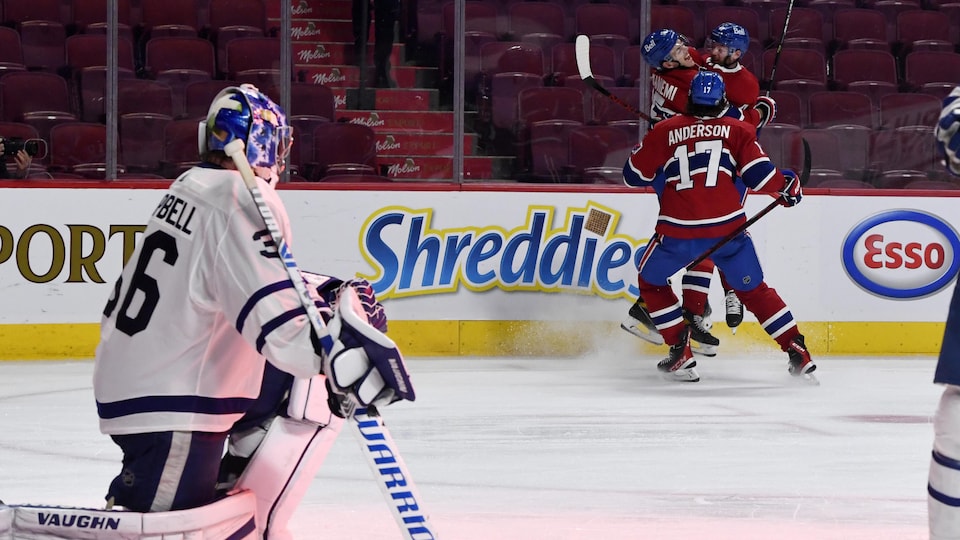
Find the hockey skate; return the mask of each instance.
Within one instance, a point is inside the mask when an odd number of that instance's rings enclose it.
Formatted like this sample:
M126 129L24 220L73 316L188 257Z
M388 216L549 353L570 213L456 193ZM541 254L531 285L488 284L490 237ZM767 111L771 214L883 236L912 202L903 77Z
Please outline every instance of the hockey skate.
M668 380L683 382L698 382L700 378L696 368L696 361L691 350L690 341L691 331L689 327L683 331L681 342L670 347L668 357L660 361L657 366L663 377Z
M690 330L691 342L691 348L694 353L704 356L711 357L716 356L718 347L720 343L719 339L712 335L704 323L704 317L694 314L688 310L683 310L683 318L687 323Z
M628 316L621 324L622 329L638 337L655 345L663 345L664 341L647 311L641 298L638 298L636 302L632 305L629 311Z
M788 371L792 376L797 377L810 384L819 385L819 381L813 373L817 369L805 345L803 335L799 335L790 342L787 352L789 356Z
M744 315L743 305L733 289L725 291L726 325L730 328L732 333L735 334L738 326L742 323Z

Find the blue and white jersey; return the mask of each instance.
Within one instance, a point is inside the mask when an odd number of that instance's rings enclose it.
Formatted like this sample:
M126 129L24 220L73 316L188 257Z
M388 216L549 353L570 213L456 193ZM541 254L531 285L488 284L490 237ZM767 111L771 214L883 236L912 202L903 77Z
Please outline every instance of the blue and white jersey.
M935 373L934 382L939 383L956 385L960 386L960 283L954 285L953 295L949 307L942 344Z
M266 357L278 368L299 377L309 378L321 371L321 359L315 355L310 336L312 328L253 200L238 171L196 166L174 181L152 213L139 243L123 270L103 310L100 341L96 354L94 389L102 432L109 435L164 431L226 432L257 397ZM287 213L277 193L264 181L257 179L262 193L288 243L291 237Z

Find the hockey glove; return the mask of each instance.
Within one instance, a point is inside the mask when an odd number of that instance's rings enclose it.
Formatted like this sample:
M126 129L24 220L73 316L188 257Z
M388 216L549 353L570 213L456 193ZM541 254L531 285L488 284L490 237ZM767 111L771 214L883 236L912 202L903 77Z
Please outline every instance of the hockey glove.
M777 110L775 101L771 98L767 96L759 96L753 107L759 115L759 122L757 129L763 128L775 118Z
M784 187L778 192L780 196L778 200L782 206L790 207L798 205L802 198L802 191L799 178L795 172L790 170L783 170L782 173L786 181Z
M352 279L345 281L336 278L310 272L302 271L303 276L309 286L315 288L319 296L329 304L335 310L340 295L348 288L352 288L356 290L369 323L382 332L387 332L387 318L382 304L377 300L373 287L367 280L360 278ZM324 312L324 320L328 322L332 315L332 311L328 317ZM330 311L330 306L326 309Z
M400 351L392 340L367 322L367 316L354 287L346 287L340 296L335 314L328 328L330 334L334 339L334 344L329 354L324 356L324 373L327 377L332 391L342 397L348 405L343 412L350 412L350 403L365 407L386 405L402 399L415 400L415 394Z
M944 106L935 130L938 146L945 156L948 169L954 174L960 175L960 127L960 87L956 87L944 100Z
M355 290L365 313L369 324L378 330L383 333L387 332L388 327L386 314L383 306L377 299L373 287L367 280L360 278L348 280L342 284L338 292L338 296L343 295L346 288L350 287Z

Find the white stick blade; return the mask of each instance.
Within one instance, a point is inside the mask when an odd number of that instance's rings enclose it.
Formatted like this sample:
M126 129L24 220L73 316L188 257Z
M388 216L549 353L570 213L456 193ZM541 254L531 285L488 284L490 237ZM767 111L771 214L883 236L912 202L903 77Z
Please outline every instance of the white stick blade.
M589 37L581 34L577 36L575 43L575 50L577 65L581 79L585 79L593 77L590 65L590 44Z

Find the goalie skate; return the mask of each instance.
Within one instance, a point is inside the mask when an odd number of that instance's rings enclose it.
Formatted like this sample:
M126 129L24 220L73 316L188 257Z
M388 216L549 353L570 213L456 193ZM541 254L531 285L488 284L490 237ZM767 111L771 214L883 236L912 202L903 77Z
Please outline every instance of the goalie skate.
M642 303L642 299L638 299L631 307L629 311L628 316L621 324L622 329L638 337L655 345L660 345L664 344L664 340L657 329Z
M696 369L696 362L693 356L690 345L690 330L688 327L684 332L681 342L670 347L669 356L658 363L657 367L664 379L681 382L697 382L701 379Z

